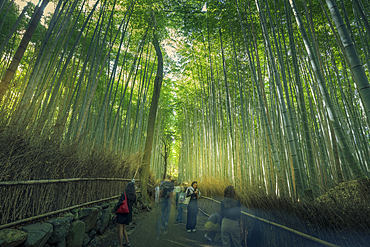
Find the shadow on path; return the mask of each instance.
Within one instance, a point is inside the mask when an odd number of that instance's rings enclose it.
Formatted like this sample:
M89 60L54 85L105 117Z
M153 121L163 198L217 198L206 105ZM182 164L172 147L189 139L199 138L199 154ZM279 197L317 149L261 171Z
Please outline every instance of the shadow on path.
M129 237L131 246L136 247L144 247L148 246L152 247L167 247L180 246L195 247L200 246L204 247L213 246L223 246L219 243L210 242L204 237L205 233L204 226L207 221L208 217L199 212L197 220L196 232L187 233L185 224L179 225L174 225L175 219L177 215L177 211L174 205L171 208L170 217L168 227L168 232L169 233L165 234L161 231L159 240L156 240L156 221L158 218L160 211L160 205L155 205L155 207L148 217L145 219L143 221ZM184 213L186 219L186 209Z

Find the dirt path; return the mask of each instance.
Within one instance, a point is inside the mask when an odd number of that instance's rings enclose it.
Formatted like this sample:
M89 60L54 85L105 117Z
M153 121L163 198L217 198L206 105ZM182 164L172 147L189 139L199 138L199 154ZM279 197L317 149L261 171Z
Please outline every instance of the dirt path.
M218 244L213 242L209 242L204 236L205 235L204 226L208 218L200 212L198 213L197 224L196 228L197 232L187 233L185 225L174 225L175 219L178 211L172 205L171 210L167 234L160 233L160 238L156 241L156 222L160 209L157 205L151 212L146 214L133 230L128 231L130 232L129 239L132 247L171 247L177 246L186 247L197 247L222 246L222 244ZM118 246L117 229L115 228L108 233L104 234L105 236L100 239L98 247L113 246ZM186 215L185 211L184 215Z

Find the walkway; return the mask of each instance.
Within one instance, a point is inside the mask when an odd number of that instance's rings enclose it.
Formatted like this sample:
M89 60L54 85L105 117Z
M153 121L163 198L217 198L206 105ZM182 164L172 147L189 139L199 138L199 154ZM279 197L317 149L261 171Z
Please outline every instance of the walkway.
M153 210L150 214L135 230L129 237L132 247L144 247L148 246L153 247L172 247L176 246L187 247L195 247L222 246L222 244L218 244L211 242L207 241L204 237L205 233L204 226L208 218L200 212L198 213L197 226L196 228L197 232L193 233L187 233L186 229L185 224L181 225L174 225L175 220L177 213L175 206L171 206L171 211L168 228L168 232L165 236L161 231L160 239L156 241L156 224L158 208Z

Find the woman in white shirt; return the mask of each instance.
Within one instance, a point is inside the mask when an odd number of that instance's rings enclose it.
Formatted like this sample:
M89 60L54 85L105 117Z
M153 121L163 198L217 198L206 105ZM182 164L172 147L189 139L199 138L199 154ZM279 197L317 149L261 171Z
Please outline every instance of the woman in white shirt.
M191 185L191 187L188 187L186 193L186 197L190 197L190 200L187 209L187 222L186 226L187 232L196 232L196 229L195 229L197 221L198 207L198 198L200 197L200 193L197 187L197 182L193 181Z

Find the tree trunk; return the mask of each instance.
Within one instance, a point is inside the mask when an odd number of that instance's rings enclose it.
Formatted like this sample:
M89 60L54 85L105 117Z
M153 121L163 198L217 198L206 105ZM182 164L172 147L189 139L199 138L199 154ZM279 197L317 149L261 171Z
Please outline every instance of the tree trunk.
M149 176L149 172L152 148L156 117L161 87L163 78L163 58L162 54L157 37L153 32L153 45L155 49L158 59L157 70L157 74L155 78L154 85L153 95L151 104L149 114L147 129L147 133L144 152L140 176L141 182L141 190L145 202L149 200L147 193L147 184Z
M44 10L49 1L50 0L43 0L42 4L41 5L37 10L33 19L31 19L31 22L23 37L10 65L1 81L0 86L0 102L2 101L5 94L15 73L17 70L19 64L29 43L40 20Z
M162 155L164 159L164 168L163 177L163 181L166 177L167 173L167 168L168 152L168 147L165 141L162 140L164 144L164 155Z

